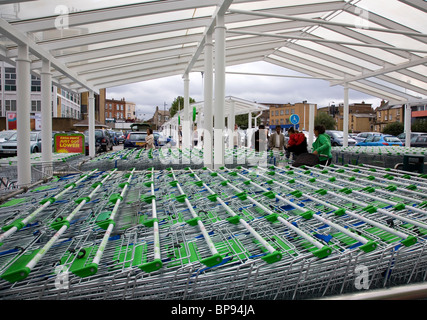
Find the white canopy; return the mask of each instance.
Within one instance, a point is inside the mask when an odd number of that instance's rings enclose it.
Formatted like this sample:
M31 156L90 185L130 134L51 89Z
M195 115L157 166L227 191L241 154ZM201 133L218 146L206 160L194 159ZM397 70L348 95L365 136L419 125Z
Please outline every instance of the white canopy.
M53 73L53 82L76 91L98 90L105 88L175 75L182 75L203 70L205 35L212 32L217 14L225 12L226 42L226 66L258 61L263 61L316 78L326 79L332 86L346 84L349 88L393 102L414 101L427 96L426 66L427 58L426 1L416 0L234 0L119 0L99 1L95 0L31 1L1 1L0 10L0 57L13 64L17 57L17 45L24 43L29 46L32 61L31 70L36 74L41 72L42 59L50 60Z

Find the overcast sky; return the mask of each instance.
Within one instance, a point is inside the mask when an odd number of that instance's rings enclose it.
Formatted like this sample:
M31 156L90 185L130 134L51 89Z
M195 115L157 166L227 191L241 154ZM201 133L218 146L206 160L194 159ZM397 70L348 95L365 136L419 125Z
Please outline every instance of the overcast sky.
M283 104L289 103L294 104L305 100L309 103L313 103L323 107L333 103L337 104L343 103L344 91L342 86L331 87L327 81L319 80L264 76L226 74L226 96L232 96L253 102ZM136 103L138 117L144 119L150 119L158 106L162 111L165 103L168 110L175 98L184 95L184 83L181 76L170 77L111 88L107 88L107 99L123 99ZM226 72L241 72L305 76L296 72L263 62L227 67ZM196 102L203 101L203 84L202 73L190 73L190 97L196 100ZM380 105L381 99L349 89L349 103L370 102L374 109Z

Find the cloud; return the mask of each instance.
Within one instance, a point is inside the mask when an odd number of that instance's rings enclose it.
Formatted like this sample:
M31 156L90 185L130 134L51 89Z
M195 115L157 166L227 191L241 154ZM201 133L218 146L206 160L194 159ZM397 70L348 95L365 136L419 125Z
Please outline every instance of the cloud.
M295 103L305 101L316 104L320 107L326 106L332 103L338 104L344 102L344 91L342 86L331 87L328 82L324 80L283 77L228 74L226 76L226 95L260 103ZM157 106L162 109L165 103L168 110L176 97L184 95L184 83L181 75L158 79L122 86L107 89L107 98L119 99L123 98L136 104L137 115L144 115L145 119L151 118ZM264 62L258 62L234 66L227 68L227 72L258 73L280 75L291 75L300 77L305 75ZM203 101L203 78L200 72L190 73L190 96L197 101ZM379 107L381 99L349 89L349 103L371 103L374 108Z

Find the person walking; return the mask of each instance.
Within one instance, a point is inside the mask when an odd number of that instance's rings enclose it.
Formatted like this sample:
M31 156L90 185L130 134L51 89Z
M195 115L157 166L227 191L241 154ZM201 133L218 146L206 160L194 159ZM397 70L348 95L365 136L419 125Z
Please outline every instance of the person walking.
M150 128L148 128L147 131L147 135L145 140L146 144L146 146L145 144L146 149L154 149L154 139L153 130Z
M270 149L274 151L280 151L284 150L284 136L281 132L281 127L282 126L278 125L275 127L275 131L274 133L270 135L268 142L269 149Z
M325 166L329 166L332 161L331 144L331 140L329 135L325 133L325 127L322 125L318 125L314 127L314 134L316 137L316 139L312 145L312 153L319 156L319 164Z
M304 134L303 133L296 130L292 127L288 130L289 140L285 148L289 153L293 153L294 157L295 158L301 154L306 153L308 153L307 146L307 140Z
M240 135L238 130L238 126L239 125L235 124L233 135L233 148L235 149L239 147L240 145Z

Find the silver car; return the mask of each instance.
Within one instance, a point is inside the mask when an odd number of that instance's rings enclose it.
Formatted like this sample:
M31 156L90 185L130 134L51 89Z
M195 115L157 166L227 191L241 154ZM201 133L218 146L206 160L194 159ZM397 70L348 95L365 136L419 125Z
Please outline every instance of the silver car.
M16 156L17 154L17 133L15 132L8 140L0 144L0 155L5 156ZM32 153L36 153L41 152L41 131L32 131L30 134L30 152Z

